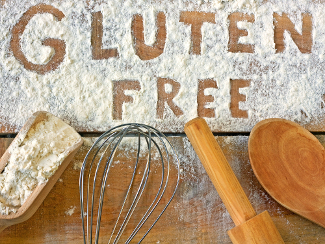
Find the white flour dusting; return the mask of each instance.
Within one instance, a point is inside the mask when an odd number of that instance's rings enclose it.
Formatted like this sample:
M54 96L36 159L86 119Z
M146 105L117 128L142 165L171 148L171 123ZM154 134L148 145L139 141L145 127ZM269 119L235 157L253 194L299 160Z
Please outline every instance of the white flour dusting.
M76 206L71 206L66 212L65 210L65 214L69 216L70 216L75 212L76 208Z
M73 164L73 169L76 170L80 171L80 170L82 167L83 161L75 161L74 166Z
M214 101L206 105L215 110L215 117L206 119L214 131L248 131L260 120L271 117L280 117L295 121L315 129L324 112L322 96L325 92L324 80L325 26L325 4L307 0L264 1L252 0L241 0L223 1L219 0L145 1L128 0L103 2L70 0L66 1L35 0L29 1L11 0L6 2L0 9L1 18L0 29L0 95L1 123L19 128L32 113L38 110L46 110L70 121L73 126L80 130L105 130L110 127L124 122L138 122L150 124L162 130L172 132L183 131L184 124L190 119L197 116L197 103L198 81L204 79L215 79L219 88L209 88L204 92L213 96ZM48 37L64 40L66 45L64 60L57 69L43 75L26 69L16 59L10 49L11 30L25 12L31 7L40 3L48 4L63 12L65 16L60 22L50 13L35 15L29 22L20 40L22 51L29 61L36 64L46 64L53 56L55 50L40 43ZM311 53L305 54L300 52L287 31L285 35L285 52L275 54L273 12L287 14L300 34L302 27L301 13L311 13L313 24L313 44ZM155 17L161 11L165 13L167 34L164 52L156 58L145 61L140 59L136 54L132 39L131 24L134 15L141 14L144 19L144 37L148 45L154 43L156 30ZM254 53L233 53L228 51L228 15L237 11L254 15L255 23L239 22L236 27L248 30L248 36L239 38L239 43L255 44ZM184 112L177 117L167 106L162 120L157 117L157 77L173 79L180 84L180 89L173 102ZM181 11L194 11L215 12L215 23L204 22L201 29L202 34L201 55L191 54L191 27L180 21ZM103 19L103 49L117 48L119 57L100 60L92 60L91 33L92 12L102 11ZM126 95L132 97L134 101L123 104L122 120L113 120L113 81L134 80L139 82L141 89L125 91ZM248 111L248 118L233 118L229 109L230 99L230 79L247 79L251 81L250 86L238 91L246 96L246 101L240 102L239 109ZM167 94L174 90L168 84L164 89Z
M16 139L9 147L10 157L6 166L0 176L0 215L9 214L16 211L26 200L38 185L45 183L56 171L69 152L67 149L73 145L81 139L80 135L71 127L59 119L52 115L48 114L47 120L38 123L35 128L29 130L25 138Z

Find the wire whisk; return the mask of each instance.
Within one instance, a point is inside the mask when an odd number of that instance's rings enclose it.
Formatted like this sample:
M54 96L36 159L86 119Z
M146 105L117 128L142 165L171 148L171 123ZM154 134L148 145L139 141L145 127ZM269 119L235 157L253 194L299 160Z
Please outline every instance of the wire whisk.
M100 234L102 216L107 213L108 206L105 211L104 205L114 204L116 192L119 192L119 182L125 181L126 188L119 203L122 206L116 212L116 219L115 224L110 224L111 231L107 233L105 228L105 233L100 235L108 238L107 243L118 243L121 239L123 232L128 232L124 236L123 242L130 243L137 235L137 243L142 242L167 208L175 195L179 183L180 175L180 165L178 157L174 148L165 135L156 129L147 125L134 123L130 123L114 127L101 135L94 143L86 155L80 172L79 185L81 213L84 243L98 243ZM123 177L120 174L126 171L124 168L120 168L118 172L115 168L122 167L119 157L120 152L132 154L130 149L124 146L129 144L133 145L133 159L127 158L126 162L133 162L126 167L130 169L129 178ZM148 208L139 207L138 203L149 201ZM106 193L111 186L110 182L118 186L113 189L112 194ZM153 201L149 200L152 192L156 187L158 192L152 195ZM159 176L157 185L153 183L151 179L156 179ZM131 226L132 231L125 231L128 224ZM175 172L177 174L176 178L170 174ZM149 224L144 225L147 220ZM136 215L137 220L134 219Z

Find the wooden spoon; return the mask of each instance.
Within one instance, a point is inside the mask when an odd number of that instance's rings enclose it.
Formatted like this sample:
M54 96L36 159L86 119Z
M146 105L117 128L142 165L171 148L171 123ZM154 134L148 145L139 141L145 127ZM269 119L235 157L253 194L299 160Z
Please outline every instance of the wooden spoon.
M61 175L68 165L73 158L75 154L81 146L83 142L82 137L73 145L69 148L65 149L68 153L63 161L54 174L49 178L47 182L37 186L32 193L23 204L17 211L16 213L11 213L8 215L0 215L0 232L4 230L8 226L23 222L30 218L36 211L52 188ZM23 140L26 136L29 130L36 127L35 126L39 123L48 119L48 115L52 115L46 112L41 111L33 114L24 125L17 135L13 141L11 145L17 140ZM2 172L6 165L10 157L9 148L3 155L0 160L0 172Z
M268 119L258 123L253 129L250 135L248 145L250 162L257 178L266 191L279 203L290 210L318 224L325 228L325 150L319 141L308 131L296 123L282 119Z

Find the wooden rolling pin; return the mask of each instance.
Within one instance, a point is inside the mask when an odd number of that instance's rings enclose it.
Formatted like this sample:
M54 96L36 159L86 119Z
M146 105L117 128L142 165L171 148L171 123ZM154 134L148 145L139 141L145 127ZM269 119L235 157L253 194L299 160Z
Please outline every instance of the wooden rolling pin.
M239 182L226 159L220 147L214 137L205 120L201 118L196 118L186 123L184 130L194 149L198 155L209 176L220 196L236 226L236 227L228 231L228 234L231 240L235 244L275 244L284 243L267 210L257 215L244 192Z

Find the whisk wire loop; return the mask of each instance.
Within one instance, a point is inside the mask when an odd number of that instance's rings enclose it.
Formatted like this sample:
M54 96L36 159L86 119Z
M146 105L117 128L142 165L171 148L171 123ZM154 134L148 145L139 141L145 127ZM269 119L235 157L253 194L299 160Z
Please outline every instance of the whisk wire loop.
M123 138L127 132L127 130L122 130L122 131L116 134L113 138L113 139L106 148L99 161L98 168L97 166L95 178L97 178L97 171L101 162L104 157L105 153L109 147L114 141L117 137L119 139L118 140L116 144L114 145L109 157L106 163L104 171L104 178L101 179L101 190L99 204L97 219L96 232L96 234L95 239L97 244L98 242L99 234L101 218L102 214L102 209L106 185L108 174L113 161L113 159L117 149ZM94 179L93 201L94 203L95 188L95 184L96 180ZM92 211L94 207L94 204L92 204Z
M148 162L144 171L144 172L140 185L135 195L134 199L131 204L130 208L125 217L123 223L122 223L120 228L113 243L117 243L127 224L136 206L137 205L144 190L144 187L148 179L149 175L150 166L151 154L151 150L149 150L151 147L151 143L149 139L148 149L149 151L148 159L149 158ZM137 162L139 159L139 157L141 145L141 139L138 143ZM140 132L138 136L140 137L141 133ZM127 194L125 200L128 196L128 194ZM122 210L122 208L120 212L121 214Z
M158 157L161 167L161 178L157 192L154 196L153 200L125 242L130 243L135 237L157 208L164 196L168 187L173 187L171 195L165 204L160 207L161 211L155 218L137 243L142 242L165 211L171 202L176 193L180 178L180 164L176 151L165 135L156 129L147 125L135 123L129 123L114 127L101 135L92 146L86 155L80 171L79 185L82 225L84 238L84 243L93 243L93 229L95 214L96 195L98 194L98 181L100 181L99 188L99 194L97 216L94 243L98 243L105 196L105 192L107 185L108 176L119 148L122 142L125 137L136 137L137 141L136 157L131 178L128 184L128 187L116 220L109 237L108 243L118 243L137 207L149 181L152 159L152 153L153 147L157 149ZM145 143L144 149L147 150L145 164L141 162L142 168L144 167L142 176L136 190L132 190L135 184L135 178L140 168L141 151L143 148L142 140L144 139ZM171 164L173 160L177 170L177 177L174 183L169 183L170 179ZM123 214L127 202L129 202L129 209ZM104 167L104 171L100 174L100 169ZM130 203L130 195L134 195ZM85 179L85 174L88 169L89 171ZM86 193L84 187L85 183L87 186Z

